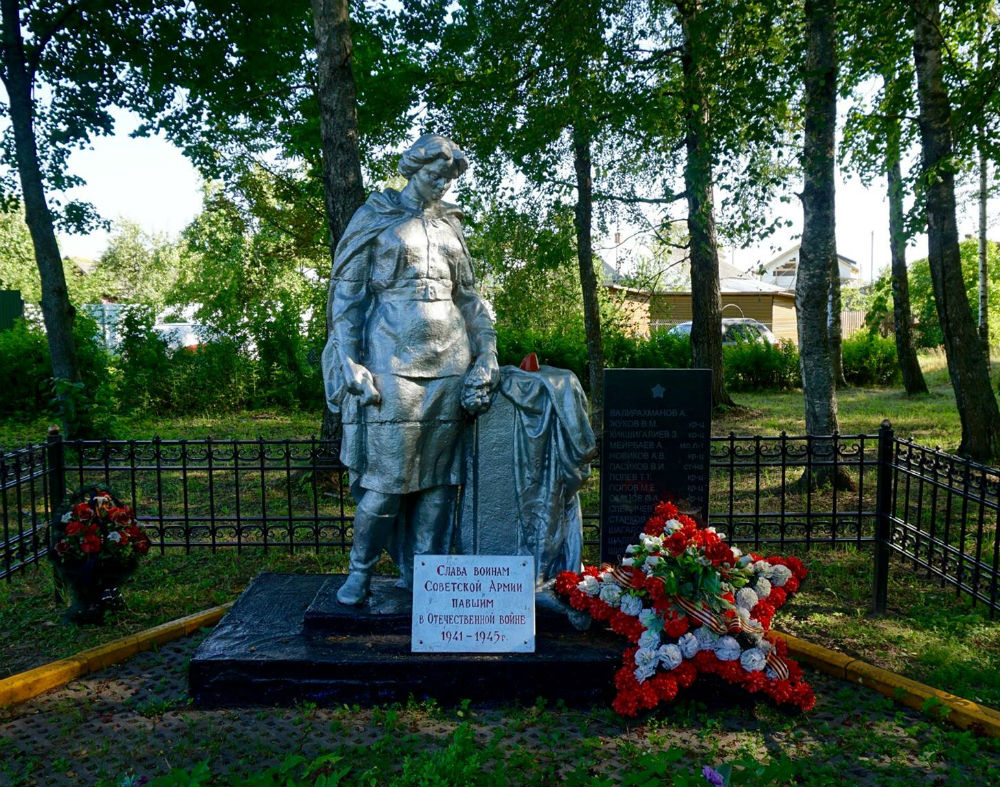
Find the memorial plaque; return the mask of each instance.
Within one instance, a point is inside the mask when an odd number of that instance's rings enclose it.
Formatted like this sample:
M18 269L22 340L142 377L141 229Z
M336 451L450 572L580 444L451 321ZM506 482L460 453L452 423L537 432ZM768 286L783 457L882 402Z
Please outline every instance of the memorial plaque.
M711 371L697 369L607 369L604 378L604 432L601 461L601 562L618 563L628 545L635 542L659 500L669 500L700 523L707 522L708 507L711 412Z
M468 653L535 652L535 578L533 557L490 555L422 555L414 558L414 572L411 652Z

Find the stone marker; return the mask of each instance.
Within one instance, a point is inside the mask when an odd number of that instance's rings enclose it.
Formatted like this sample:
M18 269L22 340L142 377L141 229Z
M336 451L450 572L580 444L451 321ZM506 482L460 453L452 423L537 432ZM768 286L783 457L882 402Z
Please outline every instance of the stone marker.
M604 430L601 465L601 562L618 562L629 544L634 542L659 501L670 500L683 512L703 523L707 518L708 507L711 412L711 370L673 369L607 369L604 380Z

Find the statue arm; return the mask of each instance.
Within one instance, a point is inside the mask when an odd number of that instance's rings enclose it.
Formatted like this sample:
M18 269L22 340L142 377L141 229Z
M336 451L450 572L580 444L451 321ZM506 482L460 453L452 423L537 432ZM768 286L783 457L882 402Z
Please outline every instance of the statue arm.
M367 210L363 206L354 217L337 249L331 279L327 316L329 335L327 349L324 353L324 366L336 364L336 369L326 369L326 377L340 377L345 391L362 396L362 404L377 403L380 398L371 374L364 364L363 353L363 334L366 315L370 304L369 282L373 250L371 233L366 231Z
M473 387L491 391L496 387L500 379L496 340L496 333L493 320L486 305L476 289L469 256L467 254L462 260L454 291L455 302L463 316L470 342L474 363L466 381Z

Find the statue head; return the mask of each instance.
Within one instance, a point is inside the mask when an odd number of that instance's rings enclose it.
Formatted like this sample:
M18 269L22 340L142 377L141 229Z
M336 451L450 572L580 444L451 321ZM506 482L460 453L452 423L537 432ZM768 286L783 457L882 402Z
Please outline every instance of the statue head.
M464 152L460 149L450 140L438 134L425 134L418 138L414 144L402 155L398 168L399 173L409 179L423 167L436 161L442 161L441 169L450 179L454 179L466 171L468 167L468 160Z

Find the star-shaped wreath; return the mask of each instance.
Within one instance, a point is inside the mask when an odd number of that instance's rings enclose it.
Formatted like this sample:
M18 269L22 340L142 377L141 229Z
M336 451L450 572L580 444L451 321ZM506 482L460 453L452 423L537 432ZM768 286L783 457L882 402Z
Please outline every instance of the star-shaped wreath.
M690 687L700 674L714 674L733 685L768 697L778 704L809 711L816 702L798 664L788 658L785 643L769 632L774 612L796 592L808 572L799 558L743 554L712 527L701 527L669 502L661 502L647 522L638 544L629 546L620 566L586 567L580 575L569 570L558 575L554 589L576 609L589 614L629 640L615 678L617 694L612 706L621 715L630 716L675 698L680 688Z

